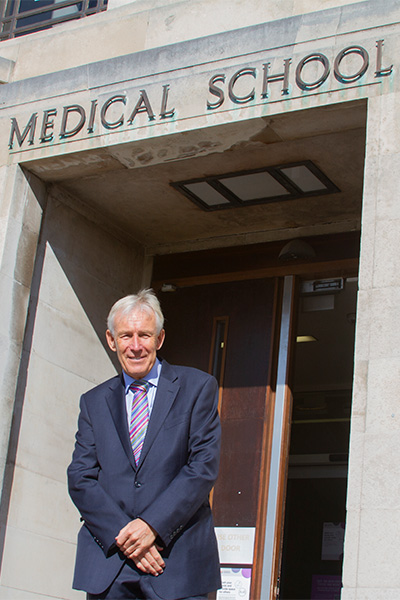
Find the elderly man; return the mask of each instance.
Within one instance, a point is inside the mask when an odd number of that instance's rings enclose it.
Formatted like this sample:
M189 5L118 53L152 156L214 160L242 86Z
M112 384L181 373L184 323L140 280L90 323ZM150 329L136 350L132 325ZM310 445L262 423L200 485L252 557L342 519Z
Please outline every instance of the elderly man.
M74 588L85 590L89 599L162 599L169 600L206 598L207 593L220 588L220 573L217 547L208 496L217 476L220 444L220 427L217 410L218 384L212 376L193 368L172 366L156 356L164 341L163 317L158 300L152 290L143 290L137 294L125 297L114 304L108 318L106 336L109 347L116 353L123 373L99 385L82 396L74 454L68 472L70 494L81 515L83 525L79 533L74 582Z

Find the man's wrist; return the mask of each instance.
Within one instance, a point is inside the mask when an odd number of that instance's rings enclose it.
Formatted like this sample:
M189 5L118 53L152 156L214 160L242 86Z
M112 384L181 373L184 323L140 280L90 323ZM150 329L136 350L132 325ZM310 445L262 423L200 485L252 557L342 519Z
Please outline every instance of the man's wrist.
M151 532L154 536L154 541L159 537L158 533L151 524L146 521L146 520L139 516L138 518L137 516L137 520L139 520L143 523L149 528Z

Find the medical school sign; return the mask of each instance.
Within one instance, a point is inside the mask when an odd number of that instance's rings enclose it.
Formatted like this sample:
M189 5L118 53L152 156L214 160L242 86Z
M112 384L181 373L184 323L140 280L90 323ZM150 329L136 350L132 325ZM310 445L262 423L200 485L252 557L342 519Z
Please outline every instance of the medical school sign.
M199 90L204 89L201 112L208 115L221 110L269 103L274 95L281 100L316 93L330 92L335 86L340 89L378 82L393 73L393 65L384 65L384 40L373 41L368 49L361 45L348 45L329 59L326 52L311 52L295 61L292 57L259 60L253 64L235 65L229 64L213 73L190 75L197 80L185 85L185 78L181 76L173 82L157 84L148 79L150 83L131 90L100 96L89 101L87 105L75 103L67 104L61 107L51 106L40 112L34 112L26 118L12 116L8 146L11 152L15 152L73 139L82 139L117 131L126 131L136 127L140 120L141 127L190 116L190 106L199 106ZM191 104L190 90L196 89L196 96ZM198 78L204 77L203 84Z

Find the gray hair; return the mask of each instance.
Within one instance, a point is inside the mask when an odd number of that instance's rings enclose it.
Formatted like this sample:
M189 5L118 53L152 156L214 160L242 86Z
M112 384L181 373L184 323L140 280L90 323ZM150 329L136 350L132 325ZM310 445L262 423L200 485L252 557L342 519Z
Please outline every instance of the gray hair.
M157 335L163 330L164 318L159 301L157 297L152 289L142 289L136 294L126 296L117 301L112 307L107 318L107 327L114 336L115 330L115 319L118 314L126 315L137 309L155 313L154 314L156 319Z

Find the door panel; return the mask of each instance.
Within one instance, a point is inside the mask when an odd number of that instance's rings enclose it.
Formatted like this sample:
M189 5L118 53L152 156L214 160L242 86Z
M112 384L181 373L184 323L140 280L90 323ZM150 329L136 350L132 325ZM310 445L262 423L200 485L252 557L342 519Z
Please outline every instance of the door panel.
M215 320L224 318L227 329L223 358L224 364L219 366L223 376L220 382L220 412L222 427L222 446L220 474L213 493L213 510L216 527L247 527L256 528L256 545L261 514L265 517L266 496L261 487L266 485L264 474L268 460L270 440L266 439L271 428L269 422L274 412L270 409L271 395L269 391L270 367L274 313L274 302L276 281L272 279L222 283L183 288L168 294L159 294L166 321L166 337L161 356L172 363L192 366L208 371L222 360L213 360L215 333ZM253 579L256 571L262 565L253 565ZM263 503L260 507L260 497Z

